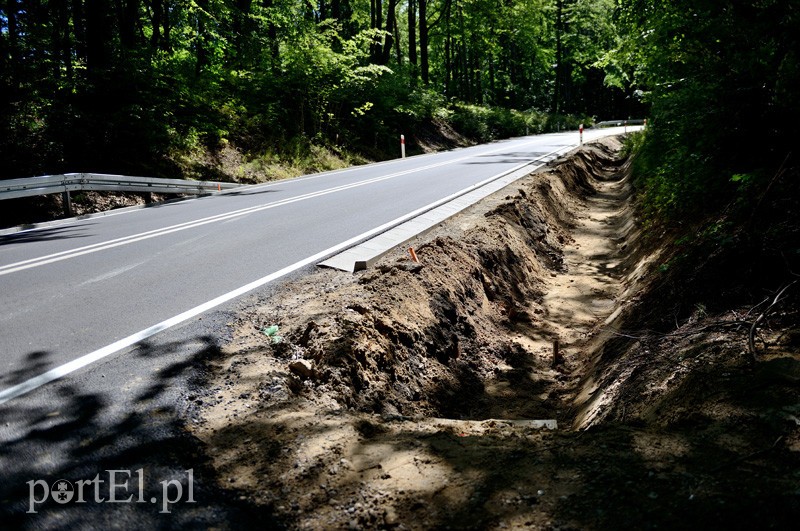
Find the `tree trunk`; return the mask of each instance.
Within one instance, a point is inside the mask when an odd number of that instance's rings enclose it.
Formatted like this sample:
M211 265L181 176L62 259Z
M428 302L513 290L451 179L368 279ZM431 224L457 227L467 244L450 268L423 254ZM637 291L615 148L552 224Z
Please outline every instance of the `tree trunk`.
M383 9L382 0L370 0L370 12L371 27L372 29L383 30ZM381 64L383 52L382 40L381 37L374 37L370 48L371 50L371 62L375 64Z
M429 41L427 19L427 0L418 0L419 8L419 33L420 55L420 74L424 85L428 85L429 81L429 66L428 45Z
M161 29L163 22L163 9L161 0L152 0L150 5L151 9L151 24L152 32L150 40L150 43L152 50L158 50L161 46Z
M563 46L562 42L563 24L563 0L557 0L556 7L556 21L555 25L556 37L556 66L554 90L552 110L556 114L560 111L561 87L563 79Z
M162 47L164 51L169 52L172 50L171 43L171 35L172 23L170 15L170 11L168 9L164 11L163 22L163 41Z
M208 51L206 47L207 39L206 23L205 18L209 8L209 0L196 0L197 5L201 11L197 15L197 38L195 44L196 63L195 66L195 74L199 76L201 72L205 69L209 62Z
M108 4L106 0L86 0L86 41L87 71L90 77L97 78L101 76L110 69L112 63L113 37L112 30L113 26L108 10Z
M234 63L240 67L246 64L246 58L249 38L253 33L249 17L252 5L252 0L236 0L232 23L235 57Z
M396 60L398 65L402 65L403 59L402 53L402 49L400 37L399 26L396 15L396 9L394 15L394 42L396 54Z
M396 21L395 11L396 11L397 0L389 0L386 21L386 26L385 30L387 34L384 41L383 47L383 51L380 64L385 65L389 62L391 55L391 51L394 40Z
M416 8L417 10L416 0L409 0L408 5L408 56L412 81L415 82L418 76L417 65L417 51L416 28Z
M53 79L60 79L63 71L68 80L71 76L71 64L69 50L69 12L66 0L53 0L50 5L50 10L49 17L53 19L51 40L55 59L52 63L52 73Z
M444 82L445 88L445 95L448 97L452 96L452 89L453 63L452 52L453 40L451 30L451 2L447 2L444 15L444 25L445 29L444 42L445 78Z
M127 57L131 51L135 49L137 42L137 28L139 13L139 0L121 0L118 10L118 22L121 51L123 55Z
M17 0L7 0L5 12L7 27L8 49L8 65L10 70L15 70L19 64L18 43L18 32L17 21L18 7Z
M271 20L268 24L267 33L268 43L270 51L271 66L273 70L277 67L279 60L279 45L276 25ZM264 8L269 9L273 8L274 0L264 0L263 4Z
M461 40L459 54L459 79L460 97L468 102L471 98L470 80L468 75L467 48L465 25L462 6L459 4L458 8L459 22L459 27Z

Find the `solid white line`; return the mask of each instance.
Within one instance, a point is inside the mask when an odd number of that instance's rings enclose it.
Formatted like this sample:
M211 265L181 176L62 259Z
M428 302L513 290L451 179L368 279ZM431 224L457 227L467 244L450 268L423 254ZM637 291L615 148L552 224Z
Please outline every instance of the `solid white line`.
M0 404L18 397L100 360L201 314L306 266L310 265L386 231L441 204L445 201L461 195L462 191L439 200L363 233L254 281L152 326L62 365L54 368L0 392ZM535 161L534 160L493 176L475 185L470 186L467 190L479 187ZM551 153L557 153L565 149L562 148Z
M169 234L239 217L277 207L383 181L405 175L435 168L474 158L479 155L471 155L401 171L382 176L375 177L306 194L269 203L241 209L229 212L140 233L43 256L0 266L0 276L9 274L117 247ZM508 149L508 145L504 147L484 152L480 155L490 154ZM521 147L538 141L531 141L518 145Z

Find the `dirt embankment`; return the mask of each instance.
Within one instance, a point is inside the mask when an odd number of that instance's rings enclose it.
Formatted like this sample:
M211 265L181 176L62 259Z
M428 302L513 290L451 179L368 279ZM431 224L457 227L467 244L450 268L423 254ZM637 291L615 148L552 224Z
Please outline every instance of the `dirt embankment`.
M415 264L400 250L371 270L354 275L324 269L281 288L275 296L237 318L225 356L212 364L206 388L192 398L197 421L190 429L203 443L223 485L295 528L565 528L673 527L767 521L779 524L798 512L798 476L780 474L787 463L798 464L800 433L793 425L797 379L771 385L755 403L735 402L753 368L740 354L743 337L730 327L703 327L701 315L689 321L681 334L653 337L619 331L647 300L647 278L657 266L660 251L639 248L626 164L616 157L620 142L610 139L584 148L565 161L528 177L457 216L413 244L421 263ZM556 420L557 430L535 429L533 420ZM762 417L755 409L766 400L778 408ZM556 340L561 360L552 363ZM751 466L764 473L753 480Z

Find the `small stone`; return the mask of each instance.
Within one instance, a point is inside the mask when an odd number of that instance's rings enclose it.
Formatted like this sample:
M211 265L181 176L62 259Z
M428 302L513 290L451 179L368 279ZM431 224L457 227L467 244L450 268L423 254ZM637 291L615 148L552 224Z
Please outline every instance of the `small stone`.
M305 379L313 377L314 373L313 363L308 360L300 359L291 362L288 366L290 371L300 377Z
M385 525L389 526L393 526L397 524L399 520L396 512L394 508L390 507L385 510L384 517L384 521Z

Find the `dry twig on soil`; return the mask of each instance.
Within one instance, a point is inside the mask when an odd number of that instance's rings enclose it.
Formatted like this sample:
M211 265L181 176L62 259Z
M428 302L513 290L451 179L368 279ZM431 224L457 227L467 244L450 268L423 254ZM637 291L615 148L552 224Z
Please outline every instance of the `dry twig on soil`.
M786 291L799 281L793 281L778 291L771 303L759 316L752 324L749 331L748 342L749 351L753 362L757 362L758 361L755 343L755 336L757 328L761 323L769 314L775 306L785 299L783 296Z

